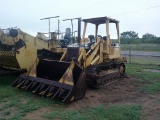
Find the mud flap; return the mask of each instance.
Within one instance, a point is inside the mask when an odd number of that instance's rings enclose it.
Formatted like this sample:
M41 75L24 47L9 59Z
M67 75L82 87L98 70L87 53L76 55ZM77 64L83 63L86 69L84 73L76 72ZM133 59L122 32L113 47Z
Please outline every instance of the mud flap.
M62 62L50 60L48 60L42 59L44 60L40 60L36 68L36 77L23 74L21 74L17 80L11 85L14 87L15 87L28 91L30 91L35 94L39 94L37 95L48 97L54 100L62 100L62 102L67 103L76 99L80 99L84 97L85 96L86 88L85 73L83 69L76 64L73 60L69 63L70 62Z

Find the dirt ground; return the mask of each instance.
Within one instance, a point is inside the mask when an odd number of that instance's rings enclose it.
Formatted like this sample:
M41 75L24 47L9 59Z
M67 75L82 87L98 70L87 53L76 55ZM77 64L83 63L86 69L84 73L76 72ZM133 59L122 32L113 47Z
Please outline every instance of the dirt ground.
M159 120L160 118L160 95L158 94L147 94L140 90L140 84L136 85L134 81L137 79L131 77L127 79L127 78L124 79L113 83L100 89L94 89L88 88L84 99L78 100L69 104L62 106L67 110L76 110L87 107L96 107L103 104L108 105L138 105L142 106L141 120ZM25 119L43 119L39 116L41 116L41 113L46 113L53 109L55 106L56 105L45 108L42 108L40 109L27 114L24 118Z

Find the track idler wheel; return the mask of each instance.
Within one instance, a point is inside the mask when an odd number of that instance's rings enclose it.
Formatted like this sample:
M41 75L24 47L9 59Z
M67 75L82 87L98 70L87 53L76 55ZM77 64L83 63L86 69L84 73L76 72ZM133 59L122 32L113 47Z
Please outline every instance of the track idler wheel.
M124 64L120 64L118 67L120 75L120 77L124 77L125 75L125 65Z

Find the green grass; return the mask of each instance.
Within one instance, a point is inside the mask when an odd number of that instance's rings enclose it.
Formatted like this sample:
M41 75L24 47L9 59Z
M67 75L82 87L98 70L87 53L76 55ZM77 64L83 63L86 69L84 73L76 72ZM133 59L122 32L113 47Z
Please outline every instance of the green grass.
M159 44L121 44L121 49L124 50L129 50L131 47L131 50L136 51L158 51L156 52L160 51L160 49Z
M0 93L0 98L1 98L9 97L17 95L16 94L14 90L11 86L12 82L14 82L17 78L19 76L0 76L0 91L1 95ZM0 99L2 100L4 99Z
M55 101L50 101L52 100L48 99L34 95L31 93L30 93L23 91L17 89L12 87L11 84L16 80L18 76L0 76L1 83L0 84L0 112L2 112L4 116L5 117L9 115L10 117L10 119L14 119L16 120L21 119L24 115L25 117L26 113L31 112L38 109L42 107L48 106L59 103ZM14 114L11 113L14 111L4 111L8 108L13 108L15 109L13 110L17 112ZM1 119L6 119L2 117L1 117Z
M140 84L142 85L141 89L146 92L151 93L155 93L160 92L160 73L158 72L145 71L144 69L155 69L160 70L160 67L156 65L151 65L135 64L128 64L126 65L127 69L127 71L126 69L128 75L136 77L138 79L135 82L138 84L142 83Z
M131 62L129 56L126 56L127 58L128 63L132 63L145 64L156 65L160 65L160 58L159 57L155 58L156 57L143 56L144 57L140 56L142 57L136 56L131 56Z
M143 88L143 90L147 91L149 93L157 93L155 92L160 91L160 82L153 82L153 83L149 85L145 85Z
M75 119L82 120L130 120L135 119L133 120L138 120L140 119L141 107L140 107L136 105L121 105L107 106L105 105L94 108L89 107L77 110L67 110L65 109L63 104L59 102L50 100L51 99L44 98L37 95L33 95L32 93L26 92L12 87L11 84L16 80L18 76L1 76L0 79L1 80L0 85L0 115L0 119L15 120L21 120L26 114L34 111L44 107L53 107L53 111L51 108L51 112L40 113L42 119L50 119L73 120ZM141 87L140 90L151 94L158 93L160 92L160 73L146 71L143 69L155 69L160 70L160 66L154 65L132 64L126 64L126 70L128 75L136 78L135 83Z
M111 106L107 109L102 106L95 108L87 108L79 110L70 110L64 111L62 108L61 110L57 109L43 115L44 118L51 119L69 120L139 120L140 118L140 113L141 107L132 105L130 106L122 105L124 106L118 105L120 106Z
M5 110L6 111L2 114L5 115L3 116L10 115L10 111L9 110Z
M4 110L4 109L14 107L14 108L16 112L17 113L12 116L11 115L11 119L17 119L17 120L22 118L22 117L26 115L26 113L31 112L35 110L38 110L39 108L49 106L55 103L56 102L53 102L50 100L42 98L34 98L33 94L32 96L29 97L31 98L26 97L22 92L22 95L18 95L14 97L13 96L11 100L10 98L1 109ZM24 101L19 100L23 97L26 101L26 103L23 103Z
M3 109L7 108L14 107L14 108L17 113L10 117L12 118L9 119L16 119L16 120L20 119L28 113L33 111L36 110L41 109L39 108L44 107L52 105L57 103L56 101L52 101L49 99L44 98L37 96L32 95L31 93L27 93L23 91L23 92L20 93L13 97L9 97L8 101L7 101L3 107Z
M89 120L93 119L94 120L100 119L117 120L128 120L132 118L136 119L134 120L139 120L140 116L140 107L138 106L128 106L124 105L120 106L110 106L107 110L106 108L101 106L96 108L86 108L78 110L65 110L63 103L62 103L45 98L34 95L31 93L20 90L17 89L12 87L11 84L16 80L18 76L1 76L0 91L0 115L1 115L0 119L15 120L21 120L26 114L34 111L44 107L48 107L52 106L53 110L50 112L44 114L40 112L42 118L55 119L60 119L65 120L74 119L85 120L85 119Z

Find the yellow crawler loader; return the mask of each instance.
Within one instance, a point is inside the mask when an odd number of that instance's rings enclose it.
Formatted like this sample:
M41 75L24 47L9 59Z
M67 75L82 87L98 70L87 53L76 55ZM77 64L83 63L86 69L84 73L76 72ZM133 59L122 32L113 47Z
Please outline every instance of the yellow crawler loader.
M37 51L43 49L43 48L49 50L52 48L53 48L53 42L54 40L47 41L42 34L39 33L36 38L24 32L19 29L7 28L9 29L0 29L0 75L5 74L19 73L28 71L34 66L32 66L35 61L35 60L37 57Z
M59 60L45 59L44 60L43 56L38 58L36 63L34 64L32 69L28 73L28 75L22 74L19 77L11 86L28 91L30 91L33 93L38 94L42 96L48 97L55 100L56 99L61 100L65 103L78 99L83 98L85 95L87 85L96 88L100 88L107 84L112 82L115 79L119 77L123 77L125 72L125 66L126 58L121 56L120 44L119 27L119 21L108 17L97 17L99 18L83 19L84 25L83 36L80 40L81 21L82 20L78 19L78 44L69 45L65 47L58 47L52 49L52 53L61 54ZM86 28L88 23L94 24L95 28L95 35L94 40L90 38L85 38ZM115 24L117 36L117 40L113 42L110 38L109 29L109 24ZM106 36L102 37L98 35L98 26L105 23L105 28L104 33L105 31Z

